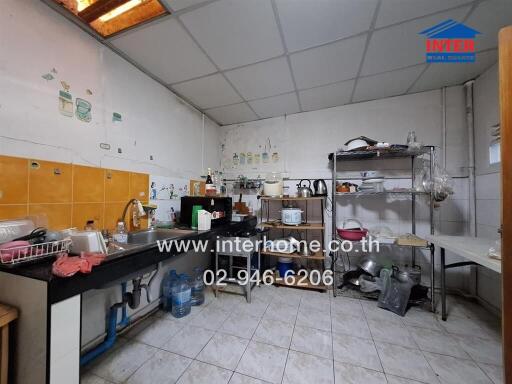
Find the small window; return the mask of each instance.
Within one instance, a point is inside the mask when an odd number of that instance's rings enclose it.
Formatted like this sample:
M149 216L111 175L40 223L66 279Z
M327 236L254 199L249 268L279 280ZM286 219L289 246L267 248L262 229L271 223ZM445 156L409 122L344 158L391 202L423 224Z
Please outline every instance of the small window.
M168 13L159 0L54 0L70 11L82 21L90 26L102 36L107 37L139 24Z

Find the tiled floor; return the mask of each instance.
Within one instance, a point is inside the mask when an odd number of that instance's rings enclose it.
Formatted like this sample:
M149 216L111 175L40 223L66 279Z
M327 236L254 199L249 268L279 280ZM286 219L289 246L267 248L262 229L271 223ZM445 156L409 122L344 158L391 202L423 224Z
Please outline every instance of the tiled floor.
M217 300L209 291L204 306L194 308L190 316L176 320L169 314L160 312L122 338L112 350L84 369L82 384L162 384L166 383L217 384L259 384L263 383L304 384L352 383L356 384L473 383L501 383L501 350L499 321L479 306L461 299L450 297L448 321L443 322L435 315L420 309L411 309L404 318L378 308L376 303L287 288L261 287L254 289L253 304L246 304L242 297L222 293Z

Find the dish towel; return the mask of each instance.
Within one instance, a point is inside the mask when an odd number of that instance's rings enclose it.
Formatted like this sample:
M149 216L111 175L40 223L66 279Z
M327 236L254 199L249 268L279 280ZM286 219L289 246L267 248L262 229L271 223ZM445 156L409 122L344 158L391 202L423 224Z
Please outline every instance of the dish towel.
M80 256L75 256L71 257L66 253L62 253L58 255L57 260L53 263L52 270L53 274L60 277L70 277L78 272L85 273L90 273L93 267L102 263L106 257L106 255L102 253L86 252L82 252Z

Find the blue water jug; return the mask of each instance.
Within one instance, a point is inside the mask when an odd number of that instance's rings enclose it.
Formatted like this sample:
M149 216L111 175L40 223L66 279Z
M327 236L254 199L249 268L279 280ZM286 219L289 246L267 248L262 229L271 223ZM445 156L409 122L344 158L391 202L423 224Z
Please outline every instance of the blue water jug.
M190 278L186 275L180 275L177 281L171 286L171 290L172 304L171 312L174 317L179 318L183 317L187 315L191 312L191 291Z
M205 299L204 290L205 287L203 277L203 271L200 267L194 268L194 272L191 284L191 305L196 306L203 304Z
M174 269L169 271L165 276L162 283L163 289L163 306L164 310L170 312L171 310L172 304L171 289L173 284L178 280L178 276L176 270L175 271Z

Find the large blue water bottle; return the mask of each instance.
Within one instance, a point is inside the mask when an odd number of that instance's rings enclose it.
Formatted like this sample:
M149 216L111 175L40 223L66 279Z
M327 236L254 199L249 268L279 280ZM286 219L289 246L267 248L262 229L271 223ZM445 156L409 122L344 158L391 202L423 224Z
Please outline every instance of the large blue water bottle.
M193 275L191 285L191 305L196 306L203 304L205 299L204 290L205 287L203 277L203 271L200 267L195 267Z
M174 317L179 318L183 317L187 315L191 312L191 291L190 278L186 275L180 275L178 279L171 287L172 305L171 312Z
M168 272L165 276L162 283L163 287L163 306L164 310L170 312L171 310L172 304L171 289L173 284L178 280L178 276L176 270L173 269Z

